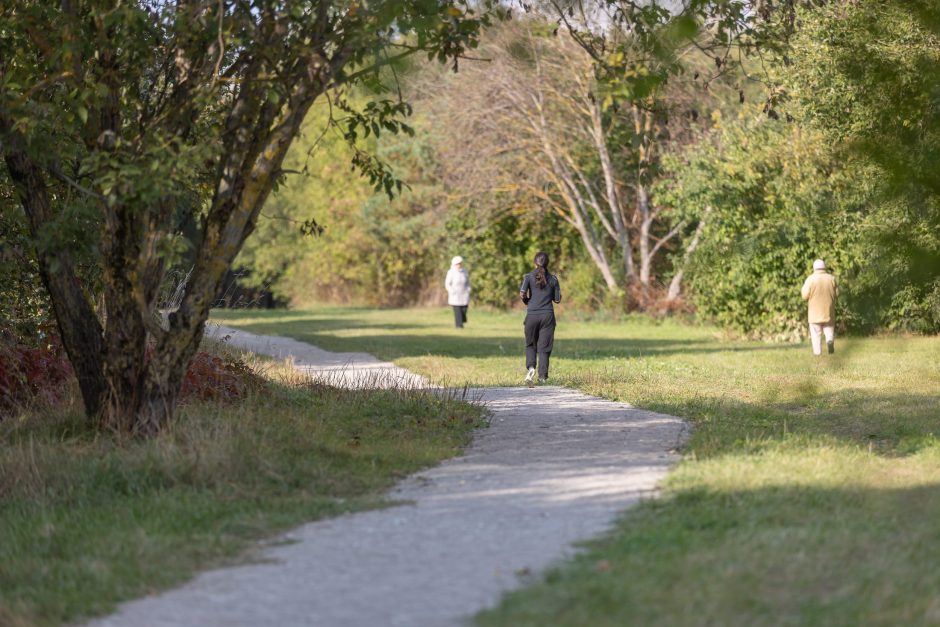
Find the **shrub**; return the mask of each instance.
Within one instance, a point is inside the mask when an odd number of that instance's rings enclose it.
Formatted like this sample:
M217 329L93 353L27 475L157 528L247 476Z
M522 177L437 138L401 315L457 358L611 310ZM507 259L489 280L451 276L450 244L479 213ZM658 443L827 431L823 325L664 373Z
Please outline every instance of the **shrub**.
M67 393L67 382L71 379L72 369L57 336L50 336L43 345L30 347L21 343L11 342L0 344L0 418L15 407L24 405L37 399L47 404L55 404L61 401Z
M716 115L715 142L703 141L680 158L666 159L671 176L658 196L672 207L712 208L702 239L688 270L689 293L699 315L735 330L770 339L795 339L804 333L806 309L799 292L815 258L822 258L835 273L840 286L838 321L857 324L858 272L867 263L860 240L866 189L833 158L817 133L762 116L754 109L743 108L737 119L725 120Z
M213 400L227 403L242 399L250 392L263 391L266 384L264 379L249 365L241 358L229 355L218 356L205 351L199 351L190 364L184 380L181 394L183 399Z
M11 340L0 344L0 418L14 410L36 402L51 406L62 404L69 395L74 373L57 335L48 335L42 345L32 346ZM241 400L251 392L262 392L266 386L265 379L240 356L199 351L192 361L184 379L181 395L184 401L194 399L227 403Z

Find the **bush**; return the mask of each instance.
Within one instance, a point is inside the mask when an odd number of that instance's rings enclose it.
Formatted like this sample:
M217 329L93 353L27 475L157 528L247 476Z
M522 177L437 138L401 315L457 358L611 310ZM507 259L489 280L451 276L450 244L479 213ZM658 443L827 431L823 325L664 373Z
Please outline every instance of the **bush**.
M821 258L835 271L840 287L838 320L859 325L858 272L866 264L860 238L865 192L849 171L839 167L817 133L761 116L755 109L744 108L737 120L724 121L716 115L715 144L705 140L680 159L666 160L672 175L660 196L675 207L712 207L702 241L688 270L690 293L699 315L751 335L777 339L795 339L805 333L805 306L799 291L816 258Z
M0 420L6 414L37 402L47 406L62 405L70 396L73 373L69 360L57 335L49 334L40 346L32 346L10 340L5 344L0 343ZM263 392L266 387L266 380L241 357L213 347L212 352L200 351L194 357L184 378L181 394L183 400L217 401L223 403L239 401L252 392Z
M559 217L551 213L531 210L508 213L497 217L486 215L486 211L469 207L452 209L446 229L449 237L446 252L447 258L441 260L442 267L449 263L449 255L461 254L470 273L473 290L471 302L505 309L518 302L518 291L524 274L532 270L534 255L541 250L547 252L551 258L550 268L562 281L563 296L567 303L570 293L566 279L570 271L580 267L581 249L570 229L564 227ZM590 270L586 270L584 280L590 282ZM441 289L444 280L441 272Z
M581 259L569 265L564 275L563 296L565 304L578 311L589 312L607 311L611 309L622 311L623 295L617 296L608 290L598 269L590 259Z
M226 403L242 399L250 392L263 391L266 385L265 380L253 368L240 358L228 355L221 356L202 351L197 353L190 364L183 382L182 395L183 400L194 399L204 401L211 400Z
M886 316L887 327L893 330L931 334L940 330L940 278L933 285L922 288L918 286L910 285L904 287L894 294Z
M37 400L52 405L62 401L67 394L67 382L72 378L72 369L57 336L52 336L42 345L33 347L18 343L0 344L0 418L14 408Z

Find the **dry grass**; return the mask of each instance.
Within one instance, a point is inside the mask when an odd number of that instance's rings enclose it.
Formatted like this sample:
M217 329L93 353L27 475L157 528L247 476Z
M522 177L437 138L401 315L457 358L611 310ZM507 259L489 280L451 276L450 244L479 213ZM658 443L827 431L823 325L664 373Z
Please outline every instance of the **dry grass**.
M119 438L96 431L74 407L30 411L0 424L0 610L0 624L55 624L109 611L117 602L180 583L196 570L244 558L253 541L300 522L382 505L381 493L397 479L458 452L481 421L481 409L431 390L403 389L348 391L301 376L283 365L258 359L253 366L263 372L270 385L237 403L191 402L184 406L178 419L160 436L146 441Z

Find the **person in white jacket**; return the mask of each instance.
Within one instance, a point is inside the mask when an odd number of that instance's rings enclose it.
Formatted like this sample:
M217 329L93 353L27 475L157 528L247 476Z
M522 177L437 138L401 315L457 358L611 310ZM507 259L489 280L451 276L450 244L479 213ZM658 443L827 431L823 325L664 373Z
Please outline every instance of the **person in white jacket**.
M455 318L455 326L460 329L467 320L467 312L471 289L469 276L463 265L463 260L461 256L454 256L445 279L445 288L448 293L448 304L453 307Z

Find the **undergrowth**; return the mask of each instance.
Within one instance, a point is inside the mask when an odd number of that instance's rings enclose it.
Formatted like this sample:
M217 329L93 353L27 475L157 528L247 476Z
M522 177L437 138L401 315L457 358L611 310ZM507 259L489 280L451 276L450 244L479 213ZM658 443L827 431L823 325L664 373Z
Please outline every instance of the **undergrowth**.
M213 347L208 367L221 369L237 360L265 385L246 385L239 400L228 395L190 396L176 420L160 435L147 441L98 432L83 416L74 395L63 403L39 406L0 422L0 606L0 624L49 626L111 611L116 603L180 583L198 569L253 557L245 551L256 540L304 521L382 505L381 493L397 479L458 452L481 421L482 408L423 389L344 390L308 378L277 364L247 361L223 347Z

